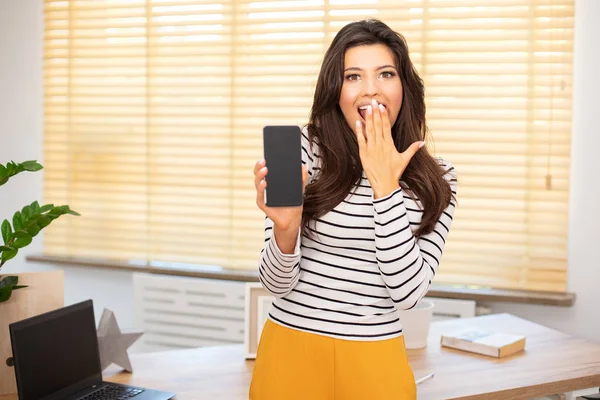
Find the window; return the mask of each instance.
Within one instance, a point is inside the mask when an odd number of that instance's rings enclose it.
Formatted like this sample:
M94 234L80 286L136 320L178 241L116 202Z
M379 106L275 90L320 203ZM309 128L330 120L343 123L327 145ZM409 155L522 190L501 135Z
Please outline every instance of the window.
M520 289L565 290L566 273L574 0L300 0L278 1L215 0L45 0L44 100L45 110L44 158L46 202L68 204L84 216L56 221L53 234L45 236L45 250L51 255L214 265L242 269L255 269L263 242L263 215L256 207L251 168L262 153L262 126L270 124L306 124L322 56L337 31L347 22L374 15L407 37L412 58L426 84L429 129L434 139L430 149L455 163L459 176L459 205L437 281Z

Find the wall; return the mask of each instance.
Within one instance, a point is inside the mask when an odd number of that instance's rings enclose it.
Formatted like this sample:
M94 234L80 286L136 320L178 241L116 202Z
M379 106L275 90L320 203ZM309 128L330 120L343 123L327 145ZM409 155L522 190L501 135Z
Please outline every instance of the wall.
M8 160L22 161L30 159L41 159L42 155L42 17L42 1L32 1L0 0L0 163L5 164ZM0 217L5 218L11 216L13 212L36 199L42 192L42 173L20 175L18 179L3 186L0 191ZM37 242L31 245L34 252L41 251L41 243Z
M568 290L577 293L577 301L574 307L566 308L495 303L490 304L494 312L509 312L554 328L600 342L600 309L597 295L600 282L600 263L595 253L600 239L600 188L596 161L600 144L600 133L595 120L599 103L597 97L600 92L600 47L597 43L600 31L600 1L595 0L576 0L576 28L574 80L574 113L572 154ZM3 163L7 160L42 159L42 0L0 0L0 159ZM65 267L65 300L69 304L92 297L95 302L97 319L104 307L112 309L123 327L132 326L132 273L76 267ZM8 210L16 210L28 202L42 198L42 174L29 174L12 182L1 189L2 203L0 218L11 216ZM23 255L41 253L41 238L36 238L35 243L23 251L21 255L7 266L6 272L59 268L53 266L25 263Z

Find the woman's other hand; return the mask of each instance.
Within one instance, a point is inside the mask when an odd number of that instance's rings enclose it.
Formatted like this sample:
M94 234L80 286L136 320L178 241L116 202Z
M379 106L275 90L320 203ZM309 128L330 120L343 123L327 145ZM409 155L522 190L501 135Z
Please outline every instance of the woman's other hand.
M397 151L392 138L390 121L386 108L373 100L367 111L365 130L360 121L356 121L355 130L358 142L362 166L374 192L374 198L383 198L399 188L399 180L411 159L425 143L421 141L415 142L402 153Z

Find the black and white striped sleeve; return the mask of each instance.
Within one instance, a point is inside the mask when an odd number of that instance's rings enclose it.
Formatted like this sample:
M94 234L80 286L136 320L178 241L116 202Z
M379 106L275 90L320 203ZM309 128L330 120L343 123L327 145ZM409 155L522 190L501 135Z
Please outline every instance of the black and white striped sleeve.
M377 261L381 276L396 307L401 310L409 309L415 306L420 299L425 296L437 271L456 206L454 197L440 217L432 232L417 239L412 234L403 196L404 192L400 187L390 195L373 201L374 211L376 254ZM456 196L457 182L454 168L448 161L440 161L442 166L447 172L444 177L448 182L455 197Z
M295 247L293 254L283 254L275 240L271 240L273 232L273 222L267 217L265 217L265 228L264 232L265 242L264 248L261 252L259 267L259 279L263 287L274 296L281 297L290 292L298 282L300 271L300 261L301 257L300 246L300 234L298 234ZM301 144L302 142L302 163L308 166L309 182L311 181L314 171L314 167L316 157L315 146L310 146L306 129L302 133Z

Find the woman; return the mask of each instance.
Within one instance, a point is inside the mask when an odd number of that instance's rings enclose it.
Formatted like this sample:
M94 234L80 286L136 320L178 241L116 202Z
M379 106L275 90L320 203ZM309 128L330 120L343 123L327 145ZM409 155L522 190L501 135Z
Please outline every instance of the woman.
M326 53L318 79L310 120L302 136L303 181L305 186L303 207L271 208L265 206L264 196L268 171L263 160L256 164L254 170L258 207L266 213L265 246L260 259L259 276L263 286L276 297L261 337L250 390L251 399L340 399L416 399L414 376L407 361L398 310L411 309L427 293L438 267L455 208L456 178L450 162L431 157L423 146L426 132L424 86L410 60L405 40L381 21L371 19L348 24L338 33Z

